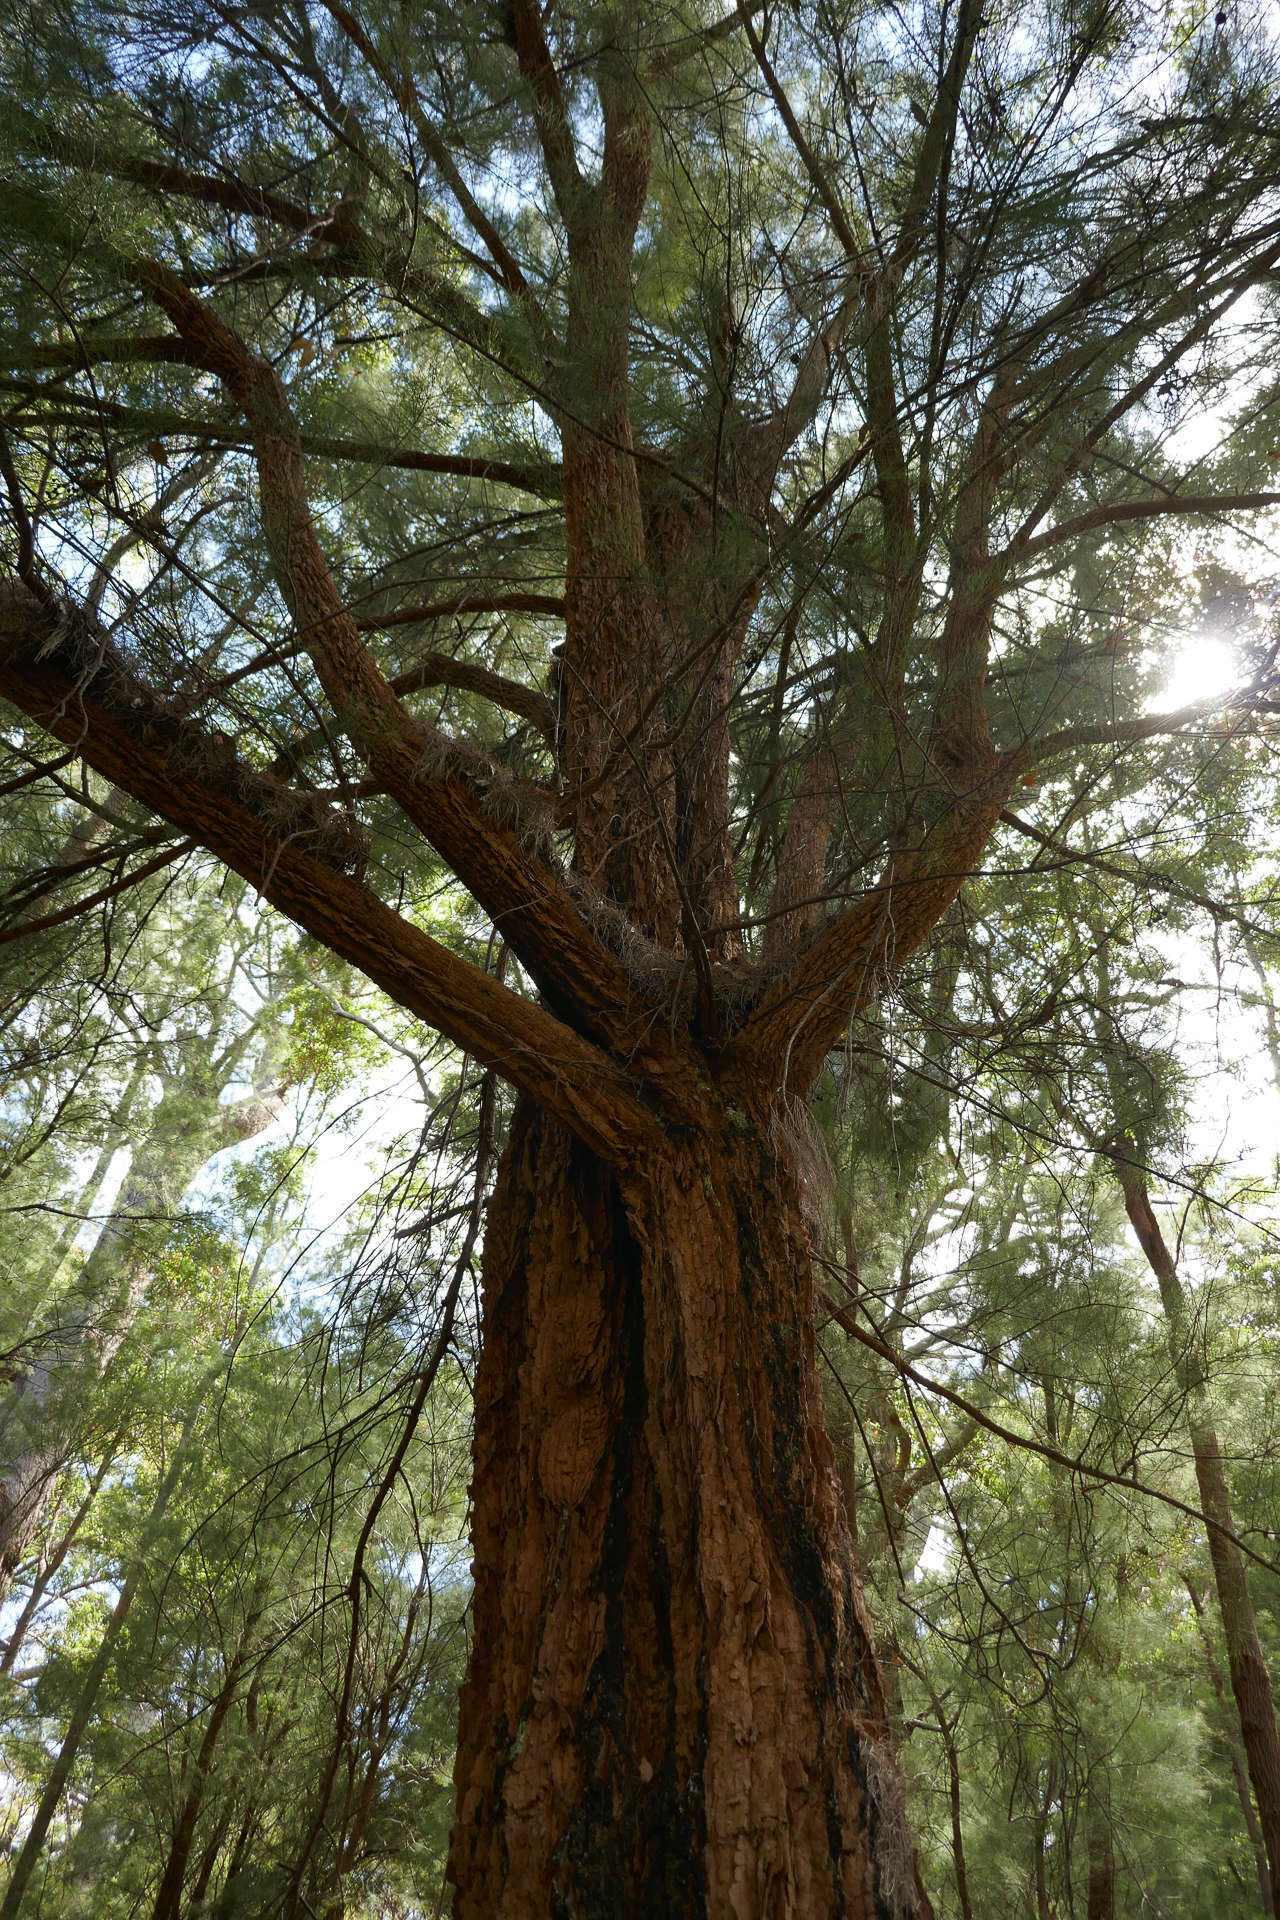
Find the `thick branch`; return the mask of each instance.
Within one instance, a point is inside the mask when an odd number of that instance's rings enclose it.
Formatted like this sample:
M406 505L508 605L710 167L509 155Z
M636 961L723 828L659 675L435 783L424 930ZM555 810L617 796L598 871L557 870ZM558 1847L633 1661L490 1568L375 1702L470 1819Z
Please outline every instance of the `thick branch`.
M545 36L542 11L536 0L513 0L510 10L518 59L523 77L529 86L535 123L556 202L569 229L576 226L586 185L579 169L572 133L570 109Z
M302 432L297 436L303 453L321 458L491 482L552 499L560 494L560 470L554 462L538 465L505 461L480 455L455 455ZM0 391L18 392L38 409L36 419L42 424L83 426L86 416L157 437L189 437L221 447L243 449L253 445L250 434L230 424L199 420L170 410L131 407L94 395L78 394L59 387L56 391L0 378ZM90 341L81 352L68 349L64 361L81 366L99 358ZM185 359L188 351L180 340L174 339L175 352L154 358Z
M739 6L731 13L724 15L703 29L682 35L667 45L650 63L649 71L656 76L666 75L675 71L685 62L739 31L742 23L743 8ZM750 16L766 12L767 0L751 0L744 9Z
M0 596L0 694L81 755L82 759L204 846L258 889L266 899L411 1011L543 1105L612 1164L623 1164L649 1136L653 1124L621 1073L599 1050L538 1005L524 1000L393 912L375 893L340 869L357 854L342 825L306 795L296 794L241 765L229 749L219 757L201 729L173 715L119 662L102 630L85 627L73 616L60 627L26 589L11 587Z
M936 97L918 151L912 183L901 220L899 238L892 257L893 268L900 270L910 254L923 224L943 171L947 155L954 140L959 111L960 97L981 22L982 0L961 0L953 49L939 80Z
M855 234L850 219L800 125L794 109L751 18L752 9L739 0L737 14L759 70L798 157L831 222L832 229L855 270L860 276L869 270L864 251Z
M1146 499L1131 500L1102 506L1057 523L1041 534L1025 541L1016 547L1016 556L1020 563L1089 532L1164 515L1211 516L1235 512L1258 511L1280 505L1280 491L1255 491L1214 495L1185 495L1174 492Z
M120 896L194 850L195 841L185 840L165 849L137 867L123 873L114 881L64 908L36 918L9 924L0 929L0 944L5 944L41 933L80 917Z
M1087 368L1113 366L1142 339L1159 339L1168 328L1188 322L1173 343L1141 371L1081 434L1072 453L1056 462L1050 479L1022 521L1005 553L1018 558L1033 544L1033 533L1071 480L1114 426L1147 398L1162 380L1205 340L1248 291L1271 275L1280 259L1275 222L1234 246L1212 275L1190 272L1184 285L1154 309L1140 309L1128 326L1079 342L1080 315L1102 298L1114 262L1105 261L1049 315L1034 322L1010 351L998 384L1006 387L1011 372L1017 375L1004 393L1007 411L1019 410L1014 426L1022 449L1031 448L1052 426ZM1059 327L1060 320L1070 324L1072 344L1055 362L1039 366L1030 363L1034 348ZM1140 271L1145 236L1138 234L1118 255ZM1043 397L1056 382L1059 394L1044 401L1037 421L1031 418L1026 402Z
M957 770L958 793L948 813L915 849L898 857L884 881L831 923L797 955L767 993L726 1052L734 1064L768 1086L802 1098L818 1072L827 1052L838 1042L849 1020L880 994L945 913L976 866L994 830L1020 764L1010 755L969 770L967 791Z
M468 223L487 248L504 286L530 308L536 320L546 326L533 302L532 291L520 267L491 220L473 196L447 146L426 115L415 88L405 78L395 75L353 13L338 0L322 0L326 10L352 41L390 92L405 104L420 140Z
M516 341L504 331L499 319L467 296L453 275L413 258L387 235L360 225L347 203L318 219L288 201L275 200L272 214L309 244L307 252L286 262L288 275L330 269L333 264L358 271L391 288L402 303L536 391L540 391L540 367L523 361ZM88 241L80 229L70 225L66 209L45 192L20 179L5 189L21 203L24 219L33 226L45 225L51 237L58 234L74 252L98 251L118 268L128 265L105 232ZM194 189L203 176L188 176L180 168L166 191L202 198L215 197ZM250 278L267 264L261 258L235 272L235 278ZM125 178L135 177L138 165L127 156L115 156ZM95 149L97 172L113 172L106 156ZM90 165L85 155L75 155L75 164Z
M410 715L382 676L341 598L318 543L305 493L298 435L280 382L217 316L166 269L148 262L138 272L149 292L247 413L258 463L262 522L273 570L334 713L378 781L478 900L553 1005L568 1008L613 1050L622 1054L640 1043L648 1023L637 1020L626 972L587 927L558 873L510 827L500 823L465 777L458 747Z
M550 700L540 691L470 662L439 653L427 653L412 667L390 682L392 690L399 697L435 686L447 686L473 693L531 723L551 745L555 743L556 717Z
M397 609L381 615L361 617L355 622L360 631L386 631L399 626L423 624L438 619L455 617L463 613L522 612L563 619L565 614L565 599L561 596L517 592L499 593L481 588L467 588L445 600Z
M1193 889L1156 867L1134 863L1128 865L1108 858L1091 847L1074 847L1011 810L1001 812L1001 822L1012 827L1056 857L1051 864L1059 867L1084 865L1137 887L1154 888L1203 912L1216 923L1227 919L1249 935L1264 931L1259 922L1252 920L1237 906ZM1044 870L1044 863L1036 862L1037 869Z
M1196 702L1170 712L1136 716L1127 720L1086 724L1066 728L1030 741L1020 751L1023 767L1042 765L1051 759L1089 747L1138 744L1162 736L1180 732L1202 721L1226 722L1230 716L1246 714L1263 695L1256 686L1226 699L1212 698Z

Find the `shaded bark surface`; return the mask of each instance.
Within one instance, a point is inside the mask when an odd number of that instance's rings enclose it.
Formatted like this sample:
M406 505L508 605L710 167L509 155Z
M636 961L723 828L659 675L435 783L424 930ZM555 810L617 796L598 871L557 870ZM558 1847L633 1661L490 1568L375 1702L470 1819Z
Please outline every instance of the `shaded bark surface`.
M1087 1920L1115 1920L1116 1866L1108 1811L1089 1794L1086 1806L1087 1840L1088 1851Z
M667 1155L618 1179L561 1129L525 1105L517 1116L493 1203L486 1254L484 1347L478 1375L474 1503L476 1656L462 1699L452 1863L459 1920L535 1914L613 1916L620 1910L669 1915L906 1917L930 1911L919 1888L885 1702L824 1427L815 1364L809 1248L794 1180L746 1109L713 1095L720 1124L669 1142Z

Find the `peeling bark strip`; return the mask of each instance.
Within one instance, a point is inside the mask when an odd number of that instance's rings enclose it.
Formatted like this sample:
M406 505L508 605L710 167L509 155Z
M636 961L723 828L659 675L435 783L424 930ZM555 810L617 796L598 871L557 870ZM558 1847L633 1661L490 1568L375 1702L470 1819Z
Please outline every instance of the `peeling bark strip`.
M476 1389L474 1664L462 1697L456 1777L459 1799L451 1865L459 1920L549 1914L614 1920L621 1890L642 1914L902 1920L930 1912L917 1876L885 1700L824 1425L814 1351L812 1269L795 1180L770 1151L758 1117L717 1097L697 1131L619 1177L526 1105L517 1117L499 1178L486 1254L484 1341Z

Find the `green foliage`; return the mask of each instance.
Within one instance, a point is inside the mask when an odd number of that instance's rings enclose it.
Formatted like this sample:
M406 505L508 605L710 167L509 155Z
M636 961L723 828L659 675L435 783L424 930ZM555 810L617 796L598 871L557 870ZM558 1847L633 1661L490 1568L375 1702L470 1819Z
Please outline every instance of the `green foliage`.
M1279 1065L1276 782L1246 712L1121 747L1116 716L1148 716L1185 636L1230 633L1242 676L1271 670L1274 588L1256 548L1145 508L1270 489L1280 466L1280 389L1275 370L1276 46L1260 10L994 0L981 11L937 183L893 270L888 321L862 312L825 201L880 264L921 176L953 9L830 3L749 14L807 129L807 161L769 107L764 68L707 5L544 7L575 132L596 165L593 74L642 50L655 156L638 246L601 298L631 299L629 418L650 519L689 514L698 534L663 583L675 629L707 580L753 612L730 689L729 813L749 962L759 954L809 753L840 761L821 911L864 898L952 793L933 726L955 580L1005 556L985 692L998 751L1063 728L1076 740L1017 787L983 872L829 1060L801 1142L820 1245L830 1417L915 1788L916 1829L940 1913L981 1919L1079 1915L1099 1833L1118 1859L1117 1914L1197 1920L1257 1911L1218 1627L1193 1604L1208 1563L1186 1439L1192 1375L1221 1435L1239 1533L1270 1561L1280 1529L1280 1316L1271 1171L1225 1160L1201 1112L1245 1048ZM214 1920L281 1910L376 1917L438 1911L450 1802L453 1703L466 1643L465 1458L476 1328L466 1295L446 1351L439 1302L474 1260L484 1093L477 1072L258 909L251 887L195 855L112 890L175 837L100 777L47 758L43 735L15 721L6 766L5 921L51 923L0 948L1 1472L42 1464L43 1505L7 1571L0 1763L9 1871L131 1571L138 1581L39 1861L33 1906L110 1920L152 1908L190 1812L174 1913ZM334 8L63 0L2 22L4 444L47 571L110 624L133 669L209 726L208 747L342 815L383 898L469 961L493 965L495 927L390 804L324 700L267 544L242 409L183 355L139 290L138 261L171 262L281 379L335 584L393 684L435 653L541 693L553 684L567 561L553 419L592 415L595 363L568 355L569 250L501 7L368 9L369 58ZM568 862L555 743L461 675L414 686L424 716L527 788ZM878 676L902 542L880 469L896 436L914 505L912 645L891 694ZM1186 1300L1176 1327L1126 1225L1118 1168L1140 1166L1179 1257ZM348 1190L370 1088L402 1070L417 1106L384 1122L364 1204L312 1248L330 1183ZM982 404L1012 380L1006 435L988 461L982 555L956 521ZM763 502L736 490L750 444L772 426L780 452ZM1249 1571L1265 1652L1280 1661L1280 1575ZM421 127L434 129L520 276L486 242ZM877 419L869 350L880 331L899 398ZM189 1416L191 1459L159 1520L151 1512ZM672 732L689 693L658 689Z

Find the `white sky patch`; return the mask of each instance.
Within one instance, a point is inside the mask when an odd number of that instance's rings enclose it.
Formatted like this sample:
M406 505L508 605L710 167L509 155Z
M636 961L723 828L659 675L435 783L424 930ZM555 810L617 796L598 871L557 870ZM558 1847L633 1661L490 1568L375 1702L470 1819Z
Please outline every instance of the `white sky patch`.
M934 1518L923 1547L912 1572L912 1582L918 1583L931 1573L945 1572L952 1557L952 1538L950 1529L945 1520Z
M1202 631L1187 637L1171 658L1166 677L1151 706L1152 712L1172 712L1195 703L1227 696L1241 684L1242 664L1229 639L1209 631Z
M132 1150L127 1147L119 1149L113 1154L100 1185L91 1199L91 1213L77 1233L73 1245L87 1257L96 1243L118 1198L131 1162Z

